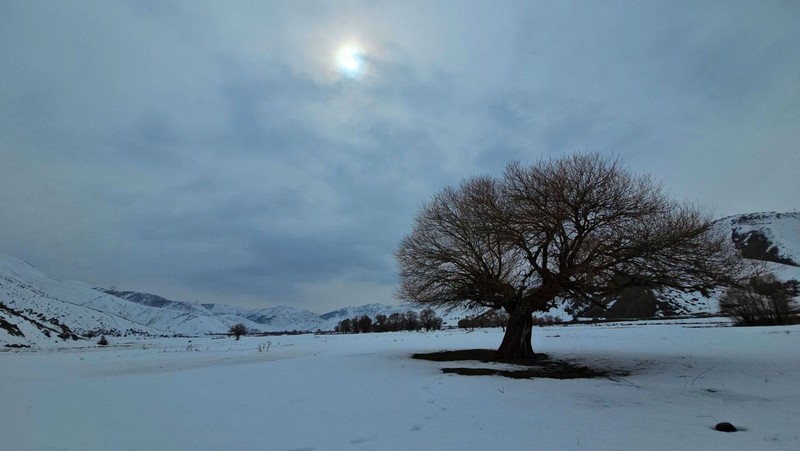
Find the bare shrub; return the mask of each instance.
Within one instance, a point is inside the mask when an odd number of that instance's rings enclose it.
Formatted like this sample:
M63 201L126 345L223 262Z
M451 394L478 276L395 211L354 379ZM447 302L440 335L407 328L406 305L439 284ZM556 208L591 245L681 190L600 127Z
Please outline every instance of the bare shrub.
M259 352L268 352L272 344L272 342L270 341L266 341L268 342L257 345L257 348Z
M443 322L442 318L438 317L433 309L427 308L420 313L419 317L420 323L423 328L428 331L433 330L440 330Z
M728 289L720 299L720 311L734 318L737 325L744 326L775 325L789 324L793 323L790 308L791 288L783 284L773 275L769 274L765 276L751 279L747 286L740 288L736 287Z
M242 323L238 323L234 325L229 329L229 335L235 336L235 337L237 341L239 340L241 336L246 335L247 335L248 331L246 326Z

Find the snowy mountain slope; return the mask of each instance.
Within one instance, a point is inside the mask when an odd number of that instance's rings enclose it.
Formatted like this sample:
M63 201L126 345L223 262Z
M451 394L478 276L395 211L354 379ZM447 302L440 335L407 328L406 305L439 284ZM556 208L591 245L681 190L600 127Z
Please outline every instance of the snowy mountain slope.
M259 310L256 309L250 309L236 306L232 306L224 304L214 303L205 303L200 305L214 315L236 315L241 317L245 317Z
M108 293L137 304L158 308L160 313L157 317L150 319L142 317L138 319L149 325L171 331L175 328L185 330L187 324L193 324L198 333L225 333L233 324L242 323L251 331L259 332L306 331L317 330L322 322L318 316L309 311L286 306L272 307L258 310L213 303L203 304L170 300L154 294L126 291L102 290Z
M45 343L63 326L79 335L94 331L117 333L137 333L153 335L174 334L197 335L209 333L226 333L232 324L243 323L250 331L267 332L332 330L340 320L366 315L373 319L379 314L405 313L410 310L420 312L422 308L404 305L369 304L342 308L318 316L309 311L286 306L257 310L215 303L202 304L170 300L153 294L95 289L79 282L69 282L52 279L31 265L16 258L0 254L0 302L5 309L0 310L0 344L17 344L36 343L42 336ZM756 213L725 217L716 223L726 231L745 257L774 262L771 269L782 280L800 280L800 213ZM570 310L566 302L554 309L555 314L566 321L572 316L617 317L638 317L717 313L719 292L705 298L696 293L687 294L663 290L654 296L631 293L608 300L609 310L594 312ZM470 312L457 311L449 313L437 311L447 325L454 325ZM24 339L16 335L17 331L24 333Z
M92 301L92 305L101 310L111 312L124 317L170 333L192 334L223 333L227 332L231 325L214 316L203 305L184 302L174 301L152 294L127 291L103 290L103 291L128 302L110 302L102 298Z
M0 302L5 308L0 315L4 327L0 333L0 344L34 345L51 341L47 335L56 336L63 333L62 326L71 334L83 335L98 333L113 335L138 334L155 336L168 334L199 335L210 333L226 333L233 324L242 323L252 331L296 330L298 323L309 323L305 321L292 322L287 315L276 325L260 324L238 315L226 313L215 314L203 305L169 300L155 295L131 292L101 291L79 282L68 282L52 279L30 264L10 256L0 254Z
M280 306L256 311L246 316L246 318L261 325L272 331L290 331L294 330L303 331L315 331L321 328L323 322L320 317L309 311L287 306Z
M21 312L29 317L37 317L57 320L79 335L94 331L115 331L119 333L136 333L158 335L161 331L99 308L95 304L114 297L98 291L78 282L63 282L48 277L32 265L10 256L0 254L0 301L8 307Z
M274 307L257 310L219 304L202 304L170 300L153 294L125 291L95 289L79 282L66 282L53 279L25 262L7 255L0 255L0 300L7 309L2 311L3 330L0 334L0 344L35 345L41 341L28 338L30 334L48 339L47 334L58 336L62 324L71 332L81 335L96 332L114 335L130 333L152 335L201 335L211 333L226 333L233 324L242 323L251 331L266 332L331 330L341 318L365 315L373 317L380 313L403 313L410 308L377 304L341 309L322 318L309 311L287 306ZM17 331L24 334L22 338L16 336Z
M736 215L716 220L716 224L725 233L730 235L732 241L745 258L770 262L767 269L782 281L800 280L800 213L782 213L771 212ZM605 310L592 308L574 313L578 316L613 318L644 317L651 316L660 317L678 315L691 315L714 314L719 311L719 301L722 291L718 290L705 297L699 293L684 293L673 290L654 291L654 297L647 294L627 297L624 294L607 300L609 308Z
M61 324L56 318L47 318L40 314L27 313L11 308L0 302L0 343L5 347L25 347L47 345L54 345L67 340L76 340L80 338L70 330L68 326Z
M731 239L746 258L769 261L792 266L800 266L800 212L782 213L768 212L731 216L718 221L721 227L731 228Z
M766 269L783 282L793 281L800 282L800 212L779 213L775 212L763 212L726 217L717 222L722 226L730 229L731 239L745 258L764 261L768 262ZM717 293L716 300L721 293Z
M209 315L198 314L194 311L167 307L151 307L132 302L112 296L107 296L91 300L87 305L102 311L126 318L130 320L168 333L187 334L191 335L213 333L224 333L229 329L223 323Z

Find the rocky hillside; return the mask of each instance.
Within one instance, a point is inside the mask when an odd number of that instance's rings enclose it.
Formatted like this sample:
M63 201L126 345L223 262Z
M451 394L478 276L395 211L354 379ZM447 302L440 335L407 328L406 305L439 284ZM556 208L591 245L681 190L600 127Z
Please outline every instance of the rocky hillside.
M757 213L727 217L720 220L720 225L731 229L731 239L746 258L768 261L791 266L800 267L800 213L773 213Z
M800 280L800 213L784 213L769 212L728 216L717 221L717 226L730 236L733 243L745 258L770 262L770 268L780 280ZM603 300L606 309L595 307L573 312L575 316L588 317L601 317L610 319L627 318L661 317L713 313L718 312L718 300L720 293L715 293L706 298L698 293L682 293L668 290L652 291L632 288L619 295Z

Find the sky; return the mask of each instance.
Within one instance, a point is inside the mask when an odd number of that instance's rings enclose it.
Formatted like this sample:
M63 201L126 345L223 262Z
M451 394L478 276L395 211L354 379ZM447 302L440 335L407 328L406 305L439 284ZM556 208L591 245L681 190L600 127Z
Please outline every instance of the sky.
M499 175L510 161L528 163L581 151L620 157L632 172L653 175L672 197L703 205L719 216L760 211L796 211L800 206L800 4L796 1L324 1L0 1L0 252L23 258L53 277L97 286L154 293L176 300L225 303L255 308L288 305L321 313L351 304L393 303L397 280L393 252L422 205L441 189L474 175Z

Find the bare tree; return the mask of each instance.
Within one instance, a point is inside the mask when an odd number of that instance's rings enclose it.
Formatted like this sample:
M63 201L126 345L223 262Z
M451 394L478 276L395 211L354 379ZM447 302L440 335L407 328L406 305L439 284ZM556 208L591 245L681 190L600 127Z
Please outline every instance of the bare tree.
M403 315L402 326L402 330L412 331L416 331L421 329L421 324L419 320L419 316L416 311L409 310Z
M390 314L386 321L386 326L387 330L393 332L402 330L403 328L404 315L396 312Z
M419 318L419 322L422 328L423 328L427 331L434 330L440 330L442 326L443 320L436 313L433 309L427 308L420 312Z
M458 189L447 188L433 198L418 215L411 231L395 250L402 281L397 296L420 304L449 307L487 307L505 310L509 315L505 336L497 352L500 358L530 358L534 356L531 340L534 311L548 311L560 298L578 304L596 304L601 296L617 293L628 287L670 287L678 290L706 292L718 286L733 282L743 265L724 232L715 227L709 215L696 207L671 201L649 176L636 176L624 169L618 161L593 154L580 154L562 158L545 160L531 166L510 163L501 180L485 177L468 178Z
M338 323L335 328L336 333L337 332L344 333L350 333L352 330L352 322L349 318L345 318Z
M358 332L363 333L369 333L373 331L372 326L373 322L371 318L366 315L362 315L357 322L357 326Z
M247 335L248 331L247 332L247 327L242 323L238 323L230 327L229 331L229 335L231 335L235 336L237 341L239 340L242 335Z
M386 332L387 330L386 325L387 319L386 315L382 314L378 314L375 319L375 321L373 325L373 329L377 332Z

